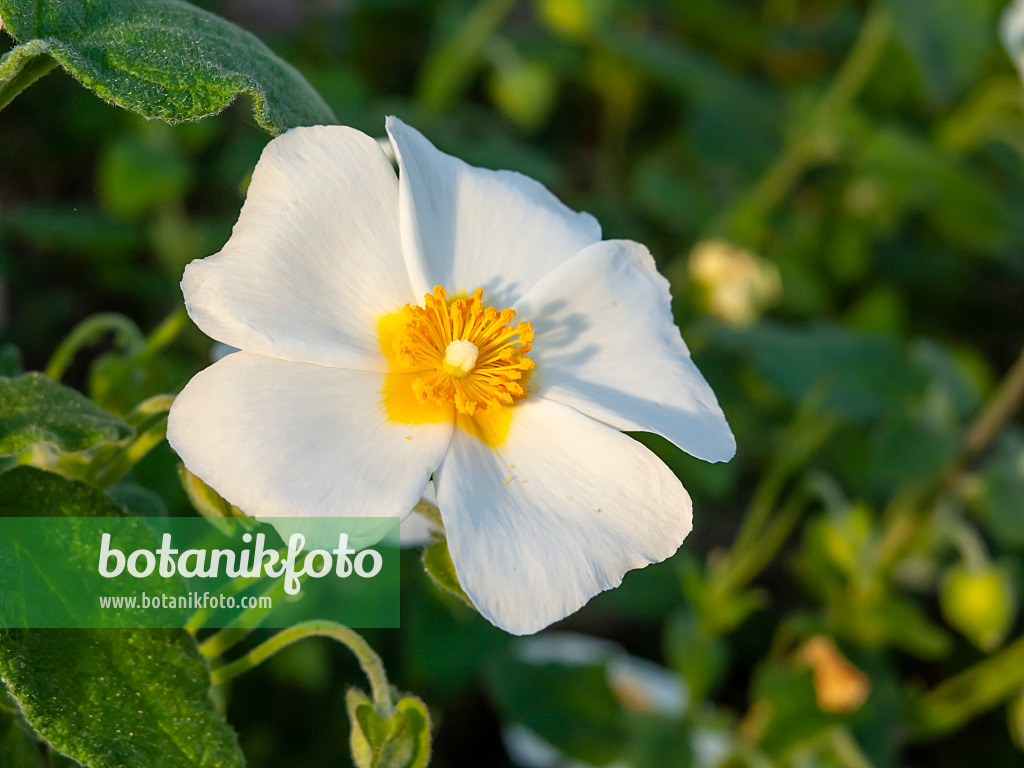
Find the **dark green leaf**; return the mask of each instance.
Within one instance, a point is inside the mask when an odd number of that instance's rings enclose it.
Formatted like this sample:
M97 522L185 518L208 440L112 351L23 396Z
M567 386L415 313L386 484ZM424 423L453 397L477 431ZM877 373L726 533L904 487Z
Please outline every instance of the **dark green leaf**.
M764 323L746 332L722 334L718 340L721 344L736 347L766 381L791 404L797 405L812 397L821 397L823 409L857 421L873 419L886 410L905 408L908 401L923 391L926 381L924 370L912 363L892 339L884 336L854 334L840 327L823 325L795 328Z
M628 742L629 736L623 707L609 683L604 659L599 662L570 666L560 663L527 663L515 656L502 662L490 677L489 689L506 720L521 724L554 746L579 760L596 765L608 764L621 754Z
M128 517L128 513L99 490L89 485L29 466L21 466L0 475L0 517L11 518L61 517L70 519L60 526L6 528L10 532L0 539L0 614L7 626L93 626L86 617L94 614L96 585L77 577L74 570L58 570L48 567L56 551L69 562L94 558L97 527L77 518ZM153 532L140 521L128 520L126 530L129 549L154 548L157 543ZM151 593L166 589L166 582L149 578L142 580ZM114 626L137 626L136 619L129 614L111 619Z
M29 373L14 379L0 378L0 455L19 453L35 443L45 441L55 444L62 451L71 452L84 450L104 442L120 441L133 434L131 428L120 420L99 408L78 392L66 387L39 373Z
M122 517L126 514L123 508L114 503L100 490L84 483L67 479L59 475L29 466L21 466L0 475L0 517Z
M93 768L121 768L139 766L150 768L231 768L245 764L234 733L209 697L209 673L190 636L183 630L120 631L116 630L6 630L0 634L0 673L28 721L55 749Z
M981 72L993 30L993 4L987 0L886 0L896 24L898 36L915 61L927 95L934 101L943 104L948 103Z
M0 346L0 377L14 377L20 375L23 371L21 354L19 349L14 344L4 344Z
M679 613L669 621L665 634L665 655L673 667L687 683L692 700L696 702L702 701L714 692L726 668L727 659L725 646L721 639L705 630L697 616L687 613Z
M971 504L988 531L1001 545L1016 549L1024 549L1024 526L1021 519L1021 501L1024 497L1024 434L1015 430L1010 430L998 440L995 451L979 474L979 482L973 489Z
M99 97L144 116L175 122L196 119L221 112L241 93L252 99L257 123L275 135L295 126L335 123L331 110L300 74L252 35L217 16L180 0L0 0L0 12L7 30L30 46L37 55L44 50Z

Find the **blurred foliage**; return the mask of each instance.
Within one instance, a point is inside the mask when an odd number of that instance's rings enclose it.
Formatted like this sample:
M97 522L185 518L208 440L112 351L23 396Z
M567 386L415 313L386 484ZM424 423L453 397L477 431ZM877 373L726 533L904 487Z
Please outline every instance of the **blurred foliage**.
M198 4L248 28L307 77L341 122L380 136L385 114L397 113L445 149L479 166L514 168L542 180L573 207L594 212L608 236L646 242L673 285L679 325L735 428L740 453L730 465L704 465L659 439L641 435L683 479L695 501L695 530L676 558L636 573L559 627L618 644L534 657L431 582L412 551L405 559L402 630L369 633L397 684L428 701L436 730L434 766L570 765L843 767L1010 765L1024 761L1024 640L1018 598L1024 591L1024 427L1014 408L1024 394L1024 323L1024 87L997 36L1002 0L767 0L532 0L209 0ZM243 102L216 118L170 126L109 107L57 69L17 97L0 117L0 374L46 368L137 429L141 443L102 482L120 502L185 514L191 509L156 416L138 404L181 387L209 358L209 341L184 321L178 284L184 264L220 249L237 215L249 174L268 138ZM336 766L348 762L346 689L359 674L344 650L311 641L287 649L222 692L250 766ZM42 755L0 697L1 754ZM81 456L41 457L71 477L89 472ZM627 652L653 667L630 677L614 671ZM676 691L679 707L656 706L651 682ZM61 341L84 317L107 313L61 349ZM728 268L698 264L714 242Z

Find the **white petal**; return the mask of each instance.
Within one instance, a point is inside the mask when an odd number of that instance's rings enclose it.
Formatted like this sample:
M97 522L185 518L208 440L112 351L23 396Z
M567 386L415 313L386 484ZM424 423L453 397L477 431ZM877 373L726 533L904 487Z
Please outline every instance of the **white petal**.
M435 542L435 533L440 534L439 530L430 520L416 512L412 512L400 523L400 548L414 548L426 546Z
M399 162L402 239L413 287L419 296L440 283L451 295L483 288L487 301L501 308L510 306L545 274L589 244L601 240L600 226L590 214L573 212L538 182L516 172L479 169L437 150L423 135L394 117L387 118L387 128Z
M531 634L575 611L598 592L618 586L625 572L672 556L691 528L691 502L679 481L653 453L627 436L558 403L532 398L517 403L506 441L496 450L458 429L453 433L451 446L434 478L450 551L460 583L482 614L497 626L515 634Z
M398 184L394 170L375 140L355 130L337 125L293 129L268 143L255 170L240 217L222 252L188 264L181 284L190 316L207 335L235 347L281 359L371 370L385 370L377 336L377 319L416 299L410 285L401 248L398 217Z
M451 424L401 425L387 422L382 407L383 374L280 361L244 352L233 353L194 377L173 403L168 424L168 440L188 468L245 513L255 516L405 516L420 498L432 471L439 465L450 439Z
M536 335L531 356L537 364L535 379L539 396L565 404L621 430L651 432L662 435L693 456L710 461L725 461L735 454L735 440L711 388L693 362L672 318L668 282L657 272L647 248L629 241L603 241L581 252L545 278L516 305L517 319L530 322Z

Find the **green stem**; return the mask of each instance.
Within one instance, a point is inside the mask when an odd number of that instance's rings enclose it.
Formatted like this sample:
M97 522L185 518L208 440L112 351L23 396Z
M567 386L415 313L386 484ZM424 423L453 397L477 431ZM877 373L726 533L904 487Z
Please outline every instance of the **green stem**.
M967 433L961 459L961 466L968 464L983 452L993 441L1003 426L1014 414L1024 401L1024 348L1020 356L1002 380L998 389Z
M106 489L115 483L131 470L143 458L166 437L167 425L167 413L156 413L145 422L145 428L140 430L132 441L124 446L117 448L111 456L105 457L101 464L90 466L89 473L93 482L98 488Z
M956 488L965 471L993 442L1004 425L1014 414L1024 401L1024 349L1021 355L1000 382L996 390L969 429L961 450L942 475L927 487L910 489L890 504L881 547L882 562L894 562L916 538L920 530L931 518L931 511L942 494Z
M725 592L735 592L751 582L772 560L785 543L801 518L810 496L807 486L801 483L791 494L770 523L766 525L755 546L742 550L735 550L735 556L731 553L724 571L716 575L716 588Z
M175 340L188 325L188 315L184 306L180 306L169 314L149 335L141 354L145 358L153 357L161 350Z
M205 658L215 658L220 656L232 647L257 627L268 611L257 604L247 609L233 619L229 625L209 637L199 645L199 651ZM274 604L285 596L284 579L275 582L263 592L262 596L271 598ZM196 619L196 615L191 618Z
M393 711L393 706L390 687L382 661L361 635L342 625L333 622L313 620L301 623L283 631L256 647L238 660L213 669L211 675L213 683L223 683L251 669L293 643L308 637L329 637L345 645L353 652L369 681L375 707L381 714L390 715Z
M425 108L433 112L443 112L452 106L467 86L483 48L514 5L514 0L483 0L476 4L451 37L424 63L417 93L418 99Z
M811 402L786 431L783 441L786 447L777 457L756 487L740 529L730 551L730 559L736 554L762 547L762 536L783 489L800 467L804 465L827 438L835 426L834 421L820 414L815 402Z
M185 624L184 628L193 635L200 630L208 619L216 612L216 608L211 606L205 606L196 611ZM235 595L243 591L250 586L257 580L252 577L240 576L227 583L217 593L226 597ZM217 656L221 651L210 653L210 657Z
M829 740L834 754L845 768L873 768L872 763L868 760L863 751L847 727L843 726L837 726L830 731Z
M114 333L118 345L126 349L129 354L146 347L146 339L134 322L125 316L114 313L104 313L92 316L77 325L61 343L53 354L45 369L45 374L56 381L61 379L77 353L84 347L97 342L109 333Z
M890 26L889 17L881 5L875 5L865 18L855 42L832 82L814 109L808 127L800 131L789 140L783 152L755 185L717 225L715 229L732 231L736 239L751 247L757 248L766 231L765 221L774 209L783 201L806 171L814 164L829 157L833 152L837 120L852 104L866 83L888 38Z
M950 532L950 537L960 553L963 562L968 571L975 574L989 567L989 559L984 545L979 534L965 522L961 520L955 523Z
M914 731L916 735L924 737L949 732L975 716L1001 703L1019 691L1024 684L1024 635L999 652L981 661L972 667L940 684L919 699L915 708Z

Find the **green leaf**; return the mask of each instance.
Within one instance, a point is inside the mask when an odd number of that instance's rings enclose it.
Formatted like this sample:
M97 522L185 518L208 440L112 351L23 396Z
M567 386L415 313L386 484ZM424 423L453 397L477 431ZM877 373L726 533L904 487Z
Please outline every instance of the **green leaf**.
M64 452L82 451L104 442L120 441L132 435L131 427L107 412L99 408L78 392L66 387L39 373L29 373L13 379L0 378L0 455L17 454L39 441L51 442Z
M220 112L240 94L251 97L257 122L271 134L280 134L292 126L336 123L331 110L298 71L275 55L256 37L219 17L180 0L0 0L0 12L7 30L38 54L44 51L101 98L149 118L159 118L172 123L202 118Z
M424 548L422 560L427 573L435 584L444 591L457 597L472 609L476 610L471 600L460 585L447 545L446 541L443 539L428 547Z
M856 422L869 422L888 410L897 412L924 390L928 379L921 367L908 360L904 350L889 336L854 334L843 328L824 324L801 327L791 327L764 322L753 328L740 332L718 332L715 339L721 346L734 348L780 396L795 406L813 397L822 397L821 408Z
M396 711L384 716L375 709L370 699L360 690L353 688L346 694L346 704L351 724L350 745L354 762L357 768L425 768L429 762L430 752L430 718L425 706L418 698L411 696L402 697L396 704Z
M981 73L992 34L994 5L988 0L886 0L896 25L897 35L915 62L927 96L936 103L947 104L953 99Z
M671 618L665 630L665 654L672 666L688 684L692 701L699 702L710 696L715 690L727 667L726 647L720 639L706 630L696 616L688 612L680 612Z
M107 146L100 157L98 172L98 189L105 208L118 218L137 218L161 205L180 200L188 189L190 170L176 145L160 140L160 136L150 137L125 136Z
M0 377L12 377L20 375L23 371L21 354L19 349L14 345L9 343L0 346Z
M824 731L842 719L838 716L824 712L818 706L811 670L796 664L766 659L754 675L752 696L754 703L753 707L764 713L763 720L759 725L758 741L759 747L772 757L778 758L798 746L814 740Z
M606 765L621 756L629 741L628 726L624 708L609 682L606 666L611 657L606 652L599 658L587 658L576 665L536 660L527 661L511 655L490 671L488 688L505 720L517 723L534 732L554 747L583 762L595 765Z
M0 684L0 765L24 768L46 768L45 758L30 728L21 716L16 703L7 693L4 687Z
M1024 528L1021 524L1020 501L1024 496L1024 433L1011 428L1000 436L992 454L978 474L977 481L971 488L970 504L990 535L1002 546L1016 550L1024 549Z
M0 613L6 626L97 626L88 622L95 614L96 586L76 576L73 570L56 570L48 566L56 551L70 562L95 558L96 526L78 518L128 517L125 530L129 549L153 549L157 544L153 531L95 487L29 466L20 466L0 475L0 517L13 518L61 517L70 519L60 526L6 528L7 532L0 540ZM152 593L167 589L167 582L147 576L139 584ZM112 626L138 626L136 617L126 614L112 618Z
M0 673L29 723L58 751L92 768L123 768L130 765L151 768L231 768L245 763L235 735L209 697L209 672L191 637L184 630L98 630L7 630L0 633Z
M431 720L426 706L419 698L412 696L404 696L396 704L397 709L404 714L407 720L406 737L412 743L412 754L406 768L426 768L430 762L431 752Z
M0 58L0 109L6 106L22 91L56 66L56 62L46 54L47 48L43 41L34 40L16 47Z
M94 487L78 481L70 480L54 473L28 466L20 466L0 475L0 517L122 517L126 515L125 510L113 502L101 491Z

